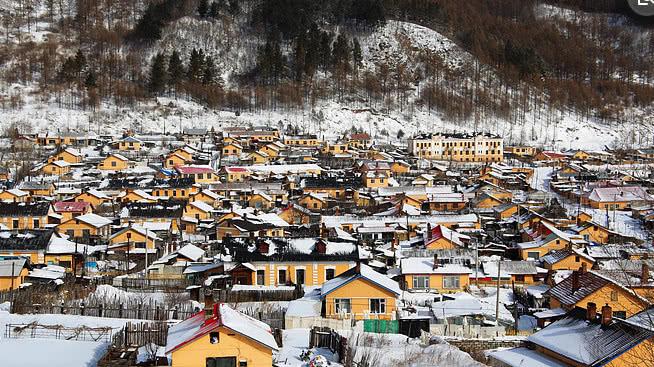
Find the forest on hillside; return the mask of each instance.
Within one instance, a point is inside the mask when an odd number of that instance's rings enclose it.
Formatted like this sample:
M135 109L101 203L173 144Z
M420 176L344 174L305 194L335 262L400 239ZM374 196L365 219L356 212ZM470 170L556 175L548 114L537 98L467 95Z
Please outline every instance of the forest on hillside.
M457 0L20 0L15 12L3 12L0 42L1 77L4 82L34 85L41 100L53 100L66 108L95 109L108 102L123 107L137 106L157 96L172 96L197 101L210 108L254 111L266 109L310 109L319 99L389 111L419 108L441 113L451 121L477 121L492 117L524 125L526 113L543 111L545 121L554 120L555 111L570 111L611 124L635 118L632 111L649 106L654 100L653 71L654 37L648 22L630 15L623 2L615 0L492 0L464 2ZM365 45L360 42L391 21L413 22L444 34L473 56L454 69L443 55L433 51L416 49L407 40L399 39L406 61L393 64L377 58L373 65L364 62L365 49L377 47L374 43ZM186 52L173 42L162 43L170 28L182 24L219 29L223 50L206 48L199 42ZM37 23L48 22L51 35L44 42L21 42L21 33L30 33ZM24 103L24 95L8 95L0 101L3 108L18 108ZM245 65L233 66L229 54L247 53ZM558 6L559 13L544 16L545 4Z

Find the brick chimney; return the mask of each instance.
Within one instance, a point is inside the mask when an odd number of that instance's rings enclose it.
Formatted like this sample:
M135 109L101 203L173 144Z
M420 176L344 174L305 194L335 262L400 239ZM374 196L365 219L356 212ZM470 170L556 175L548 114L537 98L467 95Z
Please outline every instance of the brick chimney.
M257 243L257 249L259 253L264 254L268 254L269 250L269 244L267 241L263 240L262 240Z
M573 271L572 276L571 274L572 280L572 293L576 292L579 288L579 280L580 272L578 271Z
M320 239L315 243L315 252L319 254L326 254L326 244L324 240Z
M581 266L580 271L581 274L585 274L587 271L587 265L584 261Z
M645 284L649 283L649 268L648 264L644 263L642 264L641 275L641 284Z
M595 321L596 317L597 317L597 308L596 304L592 302L588 302L587 307L586 319L591 322Z
M432 236L432 228L430 223L427 223L427 239L430 240L431 240Z
M612 320L612 308L607 304L601 308L601 322L602 326L606 326L610 324Z
M434 254L433 260L433 264L432 268L433 270L437 269L440 265L439 263L438 254Z

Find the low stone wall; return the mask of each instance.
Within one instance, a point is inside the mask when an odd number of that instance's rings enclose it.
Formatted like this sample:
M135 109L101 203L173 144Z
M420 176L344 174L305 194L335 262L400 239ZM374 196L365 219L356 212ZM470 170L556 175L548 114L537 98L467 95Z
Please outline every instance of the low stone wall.
M477 339L488 339L506 336L506 328L503 326L492 326L470 325L442 324L430 324L430 333L433 335L437 335L447 337L474 338Z
M524 338L517 337L514 339L459 339L447 340L447 342L465 352L470 354L474 359L482 363L487 364L489 362L485 355L484 351L500 348L510 348L521 347L525 345L525 341Z
M314 327L327 327L334 330L348 330L352 329L352 319L330 319L319 317L307 317L285 316L285 328L288 329L303 328L310 329Z

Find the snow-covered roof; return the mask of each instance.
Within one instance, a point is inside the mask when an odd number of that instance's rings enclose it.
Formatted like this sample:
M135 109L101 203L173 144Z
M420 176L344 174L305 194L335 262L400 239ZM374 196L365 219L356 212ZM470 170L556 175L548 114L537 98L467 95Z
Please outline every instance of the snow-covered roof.
M103 217L93 213L89 213L72 218L71 220L78 220L94 227L99 228L111 224L112 220L108 218Z
M193 261L197 261L199 260L204 256L205 252L204 250L192 244L188 244L183 247L177 251L178 253L179 254Z
M334 278L324 283L321 289L321 297L324 297L335 290L354 280L362 278L371 282L397 295L401 294L401 291L397 282L378 272L369 266L364 264L359 264L358 267L353 268Z
M401 273L404 274L471 274L472 270L465 266L457 264L439 264L437 267L433 268L434 261L434 257L412 257L401 259L400 263Z
M269 325L239 312L235 310L226 304L220 304L214 305L214 315L206 319L205 311L202 311L195 315L171 327L168 332L166 351L167 354L193 341L222 326L246 337L274 350L278 350L278 346L273 336Z

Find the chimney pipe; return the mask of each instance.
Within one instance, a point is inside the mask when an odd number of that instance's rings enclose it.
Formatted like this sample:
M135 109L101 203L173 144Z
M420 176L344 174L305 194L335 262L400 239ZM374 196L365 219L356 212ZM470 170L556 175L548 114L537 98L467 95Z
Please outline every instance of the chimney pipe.
M644 263L642 264L641 277L641 284L645 284L649 283L649 268L648 264Z
M434 254L433 260L433 264L432 269L437 269L439 266L438 254Z
M597 312L597 308L596 304L592 302L588 302L587 307L587 314L586 316L587 320L591 322L595 321Z
M584 261L581 266L580 271L581 274L585 274L587 271L587 265Z
M576 292L579 288L579 271L573 271L572 276L572 293Z
M427 239L430 240L432 239L432 228L430 223L427 223Z
M601 322L602 326L606 326L610 324L612 320L612 308L607 304L601 308Z

